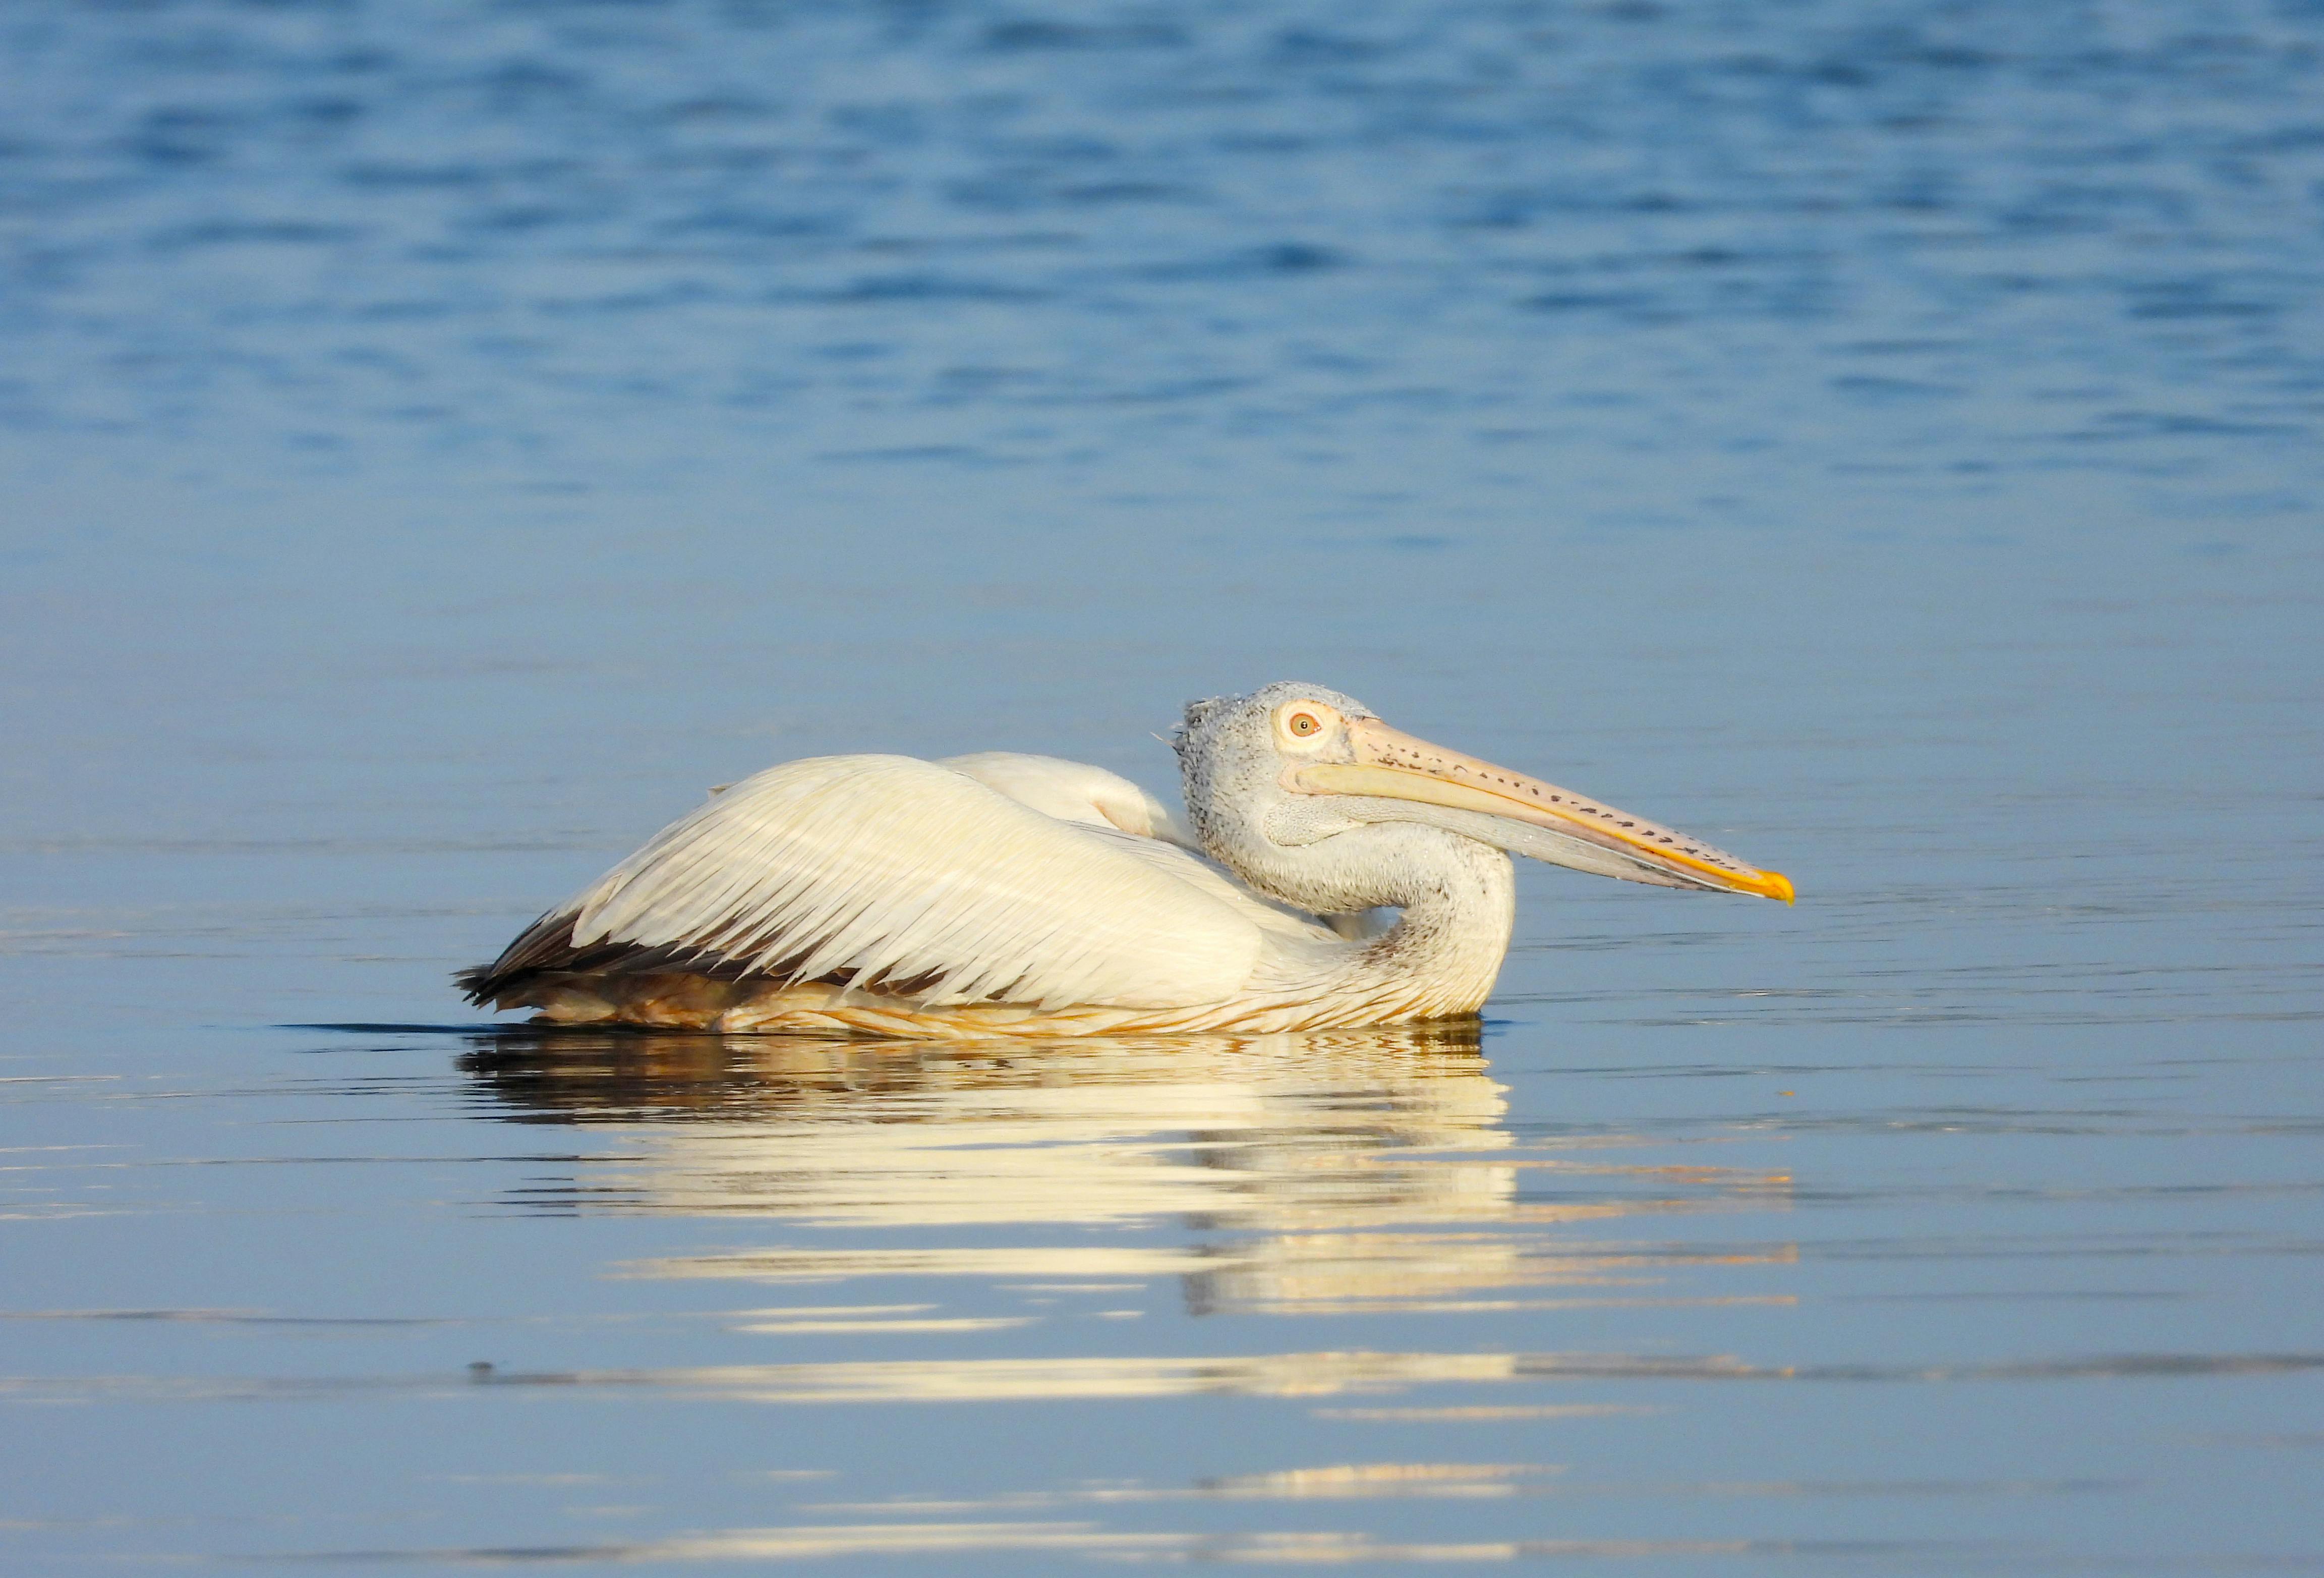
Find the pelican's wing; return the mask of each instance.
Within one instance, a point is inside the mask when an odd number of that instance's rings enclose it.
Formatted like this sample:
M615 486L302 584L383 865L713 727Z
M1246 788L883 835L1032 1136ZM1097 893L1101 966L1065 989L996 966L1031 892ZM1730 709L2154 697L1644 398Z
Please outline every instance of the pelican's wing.
M1226 869L1204 856L1156 837L1145 837L1107 826L1091 828L1091 835L1176 881L1183 881L1241 914L1262 930L1280 936L1328 943L1339 939L1341 934L1323 918L1264 896L1240 884Z
M1010 798L1061 820L1120 831L1194 850L1199 847L1165 804L1132 781L1096 766L1044 755L990 751L944 759L937 764L958 771Z
M1053 817L1082 826L1127 854L1213 897L1269 932L1312 940L1333 940L1339 934L1318 918L1254 892L1199 851L1199 844L1159 799L1133 782L1102 768L1063 759L1027 753L989 752L943 759L936 764L960 771L1011 799Z
M570 903L539 920L491 966L463 977L478 1001L500 995L516 976L542 971L682 972L807 981L837 976L933 1004L996 1000L1053 1006L1175 1007L1224 1000L1247 981L1263 946L1259 927L1240 906L1124 850L1125 836L1054 819L945 766L898 756L845 756L788 762L735 784L670 826Z
M1219 900L1268 932L1312 940L1333 940L1339 934L1319 918L1255 893L1200 852L1199 844L1157 798L1125 778L1096 766L1042 755L994 752L945 758L937 764L960 771L1001 794L1051 817L1084 826L1125 853Z

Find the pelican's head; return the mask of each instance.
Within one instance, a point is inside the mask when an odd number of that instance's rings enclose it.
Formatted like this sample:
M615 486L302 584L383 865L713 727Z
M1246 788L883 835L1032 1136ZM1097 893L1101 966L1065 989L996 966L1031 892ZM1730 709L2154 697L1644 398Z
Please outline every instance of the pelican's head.
M1607 806L1604 802L1423 741L1390 727L1362 704L1339 692L1297 682L1281 682L1246 696L1191 703L1176 740L1190 818L1204 850L1260 890L1314 912L1330 913L1397 901L1381 896L1380 873L1412 858L1419 847L1449 835L1575 869L1645 883L1793 900L1793 886L1782 874L1755 868L1696 838Z

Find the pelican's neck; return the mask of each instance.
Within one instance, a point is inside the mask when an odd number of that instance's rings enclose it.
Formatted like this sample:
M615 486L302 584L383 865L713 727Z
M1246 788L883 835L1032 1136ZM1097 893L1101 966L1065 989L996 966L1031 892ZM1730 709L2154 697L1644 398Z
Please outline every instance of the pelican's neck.
M1412 842L1366 902L1400 908L1402 918L1382 937L1334 948L1322 980L1305 985L1330 1004L1333 1022L1367 1023L1452 1017L1474 1012L1489 997L1508 949L1515 915L1515 876L1508 855L1467 838L1440 834Z
M1516 905L1516 882L1511 859L1504 853L1468 838L1446 839L1448 857L1416 880L1401 903L1403 915L1397 926L1366 950L1394 977L1414 983L1425 983L1431 995L1449 1004L1442 1013L1466 1013L1478 1009L1489 994L1505 957L1512 932Z

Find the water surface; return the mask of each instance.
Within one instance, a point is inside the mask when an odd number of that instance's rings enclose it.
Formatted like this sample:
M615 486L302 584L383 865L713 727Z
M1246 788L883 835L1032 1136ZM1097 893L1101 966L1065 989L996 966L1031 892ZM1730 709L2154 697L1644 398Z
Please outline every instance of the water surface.
M1638 1572L2294 1571L2319 1566L2319 856L2324 15L2301 4L1105 6L185 3L0 7L0 1566L36 1573L134 1564L427 1572L532 1562L681 1572L793 1560L947 1574L1126 1562L1567 1563ZM825 751L1047 750L1170 786L1164 731L1184 700L1293 676L1349 690L1412 731L1603 794L1794 876L1794 909L1527 870L1512 958L1481 1027L973 1048L535 1033L478 1020L446 983L721 781Z

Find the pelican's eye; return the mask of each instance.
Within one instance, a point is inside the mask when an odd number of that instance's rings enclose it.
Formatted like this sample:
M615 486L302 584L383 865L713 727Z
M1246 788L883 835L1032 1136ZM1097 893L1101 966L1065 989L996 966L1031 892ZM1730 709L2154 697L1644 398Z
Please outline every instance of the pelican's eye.
M1288 720L1287 725L1289 732L1295 735L1303 737L1311 736L1318 733L1322 726L1319 719L1313 714L1305 711L1293 714Z

